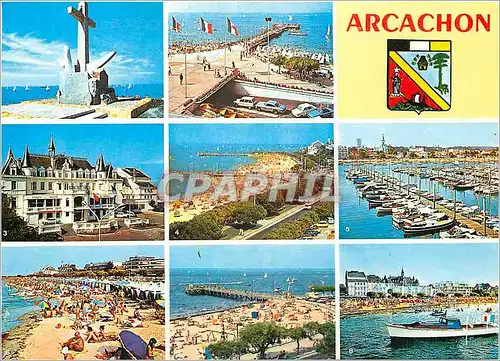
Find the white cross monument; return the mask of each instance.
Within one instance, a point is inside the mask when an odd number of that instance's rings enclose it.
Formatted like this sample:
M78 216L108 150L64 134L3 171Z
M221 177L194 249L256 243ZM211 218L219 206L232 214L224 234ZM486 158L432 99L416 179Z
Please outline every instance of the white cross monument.
M78 11L71 6L67 8L68 14L75 18L78 23L78 36L77 40L78 46L78 60L76 72L83 72L87 70L87 65L89 62L89 37L88 28L96 28L96 24L88 15L88 6L87 2L79 2L78 7Z

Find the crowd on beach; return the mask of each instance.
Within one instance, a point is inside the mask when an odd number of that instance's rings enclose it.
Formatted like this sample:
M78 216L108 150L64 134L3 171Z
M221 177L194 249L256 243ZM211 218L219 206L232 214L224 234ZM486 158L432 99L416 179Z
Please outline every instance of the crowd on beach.
M193 360L206 358L205 348L211 344L220 341L233 341L237 339L238 331L249 325L262 322L271 322L288 329L299 327L306 323L315 321L319 323L334 322L334 304L327 305L308 301L293 297L278 297L264 302L239 306L231 309L200 315L194 315L179 319L170 321L171 333L170 343L171 349L171 356L175 359L186 359Z
M50 339L44 347L50 355L61 354L64 359L126 359L134 356L124 343L124 336L131 340L146 359L162 358L165 348L161 343L164 339L164 313L159 304L140 300L131 300L127 298L123 290L106 291L101 288L92 288L76 280L45 277L9 277L4 279L9 288L9 292L25 298L31 299L35 308L40 309L43 319L32 335L32 342L27 341L27 345L36 345L37 337L48 331L48 327L56 331L50 331ZM27 355L34 355L38 358L44 358L33 349L25 351ZM148 342L144 341L139 334L149 335ZM151 326L151 332L137 330L146 329Z
M440 308L455 307L461 305L471 306L497 303L499 301L494 297L465 296L467 297L455 297L451 298L445 297L421 298L399 298L395 297L387 298L351 298L341 300L340 306L342 315L387 312L391 312L399 310L405 310L415 308L426 309L430 310Z

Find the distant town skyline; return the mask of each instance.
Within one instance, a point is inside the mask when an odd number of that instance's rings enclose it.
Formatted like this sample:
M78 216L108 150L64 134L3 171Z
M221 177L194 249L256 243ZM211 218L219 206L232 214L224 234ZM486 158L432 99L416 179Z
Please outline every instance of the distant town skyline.
M31 247L2 247L2 276L31 274L38 271L44 266L49 265L56 268L62 264L76 264L78 268L82 268L89 263L93 263L110 261L121 262L125 261L134 256L153 256L159 258L164 258L164 246L158 245L139 245L135 246L127 245L105 246L96 247L94 246L83 246L73 245L70 247L49 246Z
M205 268L232 269L322 269L330 268L333 273L334 267L334 245L249 245L205 246L176 246L170 247L170 268L182 268L201 269Z
M357 139L361 139L362 145L369 148L380 147L383 133L385 140L385 144L393 146L427 146L431 147L438 146L443 147L466 146L477 146L494 147L498 146L498 133L499 128L497 123L414 123L410 124L400 123L356 124L341 124L339 128L339 144L343 146L353 147L357 146Z
M367 275L372 274L382 277L386 275L398 276L403 268L406 276L416 277L423 284L432 284L447 281L465 282L474 285L478 283L489 283L493 285L499 285L499 275L498 244L466 244L390 244L380 245L376 244L340 245L341 272L340 276L343 280L345 272L354 270L363 272Z

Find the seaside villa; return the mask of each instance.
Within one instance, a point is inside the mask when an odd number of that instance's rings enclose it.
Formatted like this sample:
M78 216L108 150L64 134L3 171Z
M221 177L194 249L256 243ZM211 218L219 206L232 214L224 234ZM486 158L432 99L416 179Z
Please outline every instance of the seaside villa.
M151 210L150 202L158 202L157 187L151 183L150 178L137 168L114 168L111 163L105 164L104 157L100 154L94 166L85 158L69 156L64 154L57 154L54 139L50 138L47 154L30 154L28 146L25 147L23 158L16 158L11 147L2 169L2 192L10 207L40 233L61 233L61 225L70 223L77 234L95 231L100 226L102 230L109 229L117 220L112 220L119 208Z
M375 293L387 296L392 294L409 295L414 296L423 295L427 297L434 297L440 294L448 296L459 294L466 296L470 296L473 290L480 286L475 286L462 282L447 281L426 285L420 284L417 278L405 276L404 269L401 269L401 274L398 276L388 276L380 277L376 275L367 275L363 272L359 271L345 271L345 281L346 297L363 298L368 297L370 293Z

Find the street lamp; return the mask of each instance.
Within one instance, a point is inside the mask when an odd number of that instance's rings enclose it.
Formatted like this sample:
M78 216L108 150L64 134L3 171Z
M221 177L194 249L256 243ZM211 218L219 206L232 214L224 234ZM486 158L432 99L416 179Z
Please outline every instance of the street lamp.
M98 223L98 240L100 243L101 239L101 221L105 218L107 217L120 207L121 207L126 205L122 203L115 207L111 210L106 213L100 218L97 215L93 209L84 201L82 203L94 216L97 219Z
M266 17L265 20L266 21L268 30L267 31L267 39L268 57L268 83L270 83L270 26L272 19L271 17Z

